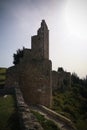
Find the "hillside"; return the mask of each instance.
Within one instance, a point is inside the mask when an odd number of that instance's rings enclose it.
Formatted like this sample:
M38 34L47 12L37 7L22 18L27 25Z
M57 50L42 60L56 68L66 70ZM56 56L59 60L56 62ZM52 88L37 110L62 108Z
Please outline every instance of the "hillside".
M19 125L18 115L15 104L15 100L14 96L10 95L7 96L7 95L3 96L0 96L0 130L20 130Z
M0 89L4 87L6 76L6 68L0 68Z
M69 90L64 92L60 91L62 92L59 91L53 92L53 108L51 109L55 110L55 111L60 113L71 119L77 128L79 130L87 130L87 79L81 80L83 79L78 79L80 78L75 75L72 75L72 85L71 90Z

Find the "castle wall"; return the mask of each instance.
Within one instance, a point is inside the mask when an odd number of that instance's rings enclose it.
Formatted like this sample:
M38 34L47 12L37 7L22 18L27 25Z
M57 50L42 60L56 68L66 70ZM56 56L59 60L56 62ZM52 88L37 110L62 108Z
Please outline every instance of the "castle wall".
M58 73L56 71L52 71L52 90L57 90L58 86Z
M63 71L62 72L52 71L52 89L55 90L64 90L62 91L70 89L71 85L71 74L69 72Z
M48 46L49 46L48 40L49 38L47 34L48 34L48 29L46 24L44 20L43 20L39 29L37 33L37 35L32 37L32 44L31 42L32 48L30 49L24 49L23 52L23 57L21 58L20 59L19 63L14 66L15 67L8 68L7 73L7 77L6 86L14 86L15 82L17 82L19 84L20 88L23 93L24 98L27 103L30 104L41 104L49 107L51 106L52 96L52 77L51 73L52 69L52 65L51 61L50 61L48 56L49 50Z
M42 20L41 27L38 29L37 34L38 35L32 36L31 41L32 41L31 45L32 47L33 57L37 59L49 59L49 31L46 24L44 20Z
M45 32L44 35L44 44L45 42L44 47L44 55L45 59L49 59L49 30L47 31L43 31ZM43 29L46 30L46 28Z
M19 81L18 80L19 74L17 71L17 67L11 66L13 67L9 67L6 71L6 79L5 86L8 87L14 87L15 82Z
M52 105L51 104L51 98L52 90L51 90L52 88L51 79L52 81L51 77L50 72L51 74L51 63L50 61L46 61L40 62L42 61L35 62L37 61L31 61L31 63L24 65L23 64L21 69L25 68L24 71L21 71L20 76L19 82L19 86L20 86L24 96L24 100L25 99L27 103L36 104L40 104L48 106Z
M42 126L40 124L36 118L31 112L28 106L25 102L22 94L18 85L17 84L16 82L15 87L15 92L16 104L18 112L19 121L20 125L20 130L43 130Z
M22 64L20 64L15 67L9 68L7 71L7 77L6 86L14 87L15 82L18 82L19 85L21 90L23 93L24 98L26 102L26 103L31 104L41 104L49 107L51 106L52 98L52 86L51 67L52 69L51 61L46 60L42 61L34 61L32 60L31 62L27 62L26 64L22 62Z
M32 36L32 58L35 59L39 59L39 60L43 59L43 50L42 47L43 49L43 44L40 43L42 43L41 39L42 40L38 35L36 36Z
M19 60L19 63L14 66L7 69L7 73L6 86L9 87L14 87L15 82L17 82L18 83L23 94L25 100L27 104L40 104L44 105L48 107L51 107L52 97L52 89L55 90L59 89L61 90L65 90L71 87L71 77L70 73L64 71L60 68L61 71L55 72L57 71L52 71L52 64L50 60L49 59L49 31L46 24L44 20L42 20L41 25L41 26L38 30L36 35L32 37L32 42L31 44L32 48L30 49L23 49L23 58L22 56Z

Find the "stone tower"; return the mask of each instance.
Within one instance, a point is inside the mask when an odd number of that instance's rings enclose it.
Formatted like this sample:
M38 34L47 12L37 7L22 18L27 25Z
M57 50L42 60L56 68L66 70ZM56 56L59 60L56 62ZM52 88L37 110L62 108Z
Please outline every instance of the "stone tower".
M50 60L49 59L49 31L47 26L44 20L42 20L41 25L37 32L37 35L33 36L32 35L31 42L31 49L24 49L23 52L23 56L20 60L18 64L12 67L8 68L7 73L7 78L6 85L9 86L14 86L15 82L18 82L19 85L24 97L25 101L29 104L41 104L49 107L51 106L52 96L52 78L51 74L52 68L52 64Z
M49 31L47 26L44 19L43 21L42 19L41 25L42 26L38 29L37 34L36 36L32 36L32 41L31 39L32 43L32 50L34 54L35 55L33 55L35 59L49 59Z

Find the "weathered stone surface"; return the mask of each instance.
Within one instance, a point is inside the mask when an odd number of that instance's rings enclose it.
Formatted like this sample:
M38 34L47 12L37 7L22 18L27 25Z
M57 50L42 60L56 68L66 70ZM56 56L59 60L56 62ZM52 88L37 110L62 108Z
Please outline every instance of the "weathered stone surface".
M53 92L55 90L64 90L62 91L69 89L70 89L71 85L71 76L70 72L67 72L63 70L64 71L52 71L52 88Z
M18 112L19 117L20 125L21 130L43 130L42 126L40 125L36 118L30 111L28 106L26 105L28 104L25 104L22 94L19 87L17 86L15 86L15 93L17 106Z

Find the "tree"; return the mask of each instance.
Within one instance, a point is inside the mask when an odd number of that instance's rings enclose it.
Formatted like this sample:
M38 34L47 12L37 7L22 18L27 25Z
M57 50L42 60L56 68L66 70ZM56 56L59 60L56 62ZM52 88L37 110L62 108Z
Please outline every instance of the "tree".
M22 50L18 49L16 52L16 53L13 54L13 59L14 57L13 64L16 64L14 65L18 64L20 62L20 58L24 57L23 56L24 50L24 46Z
M80 80L77 74L74 72L74 74L73 72L71 76L72 84L79 84Z

